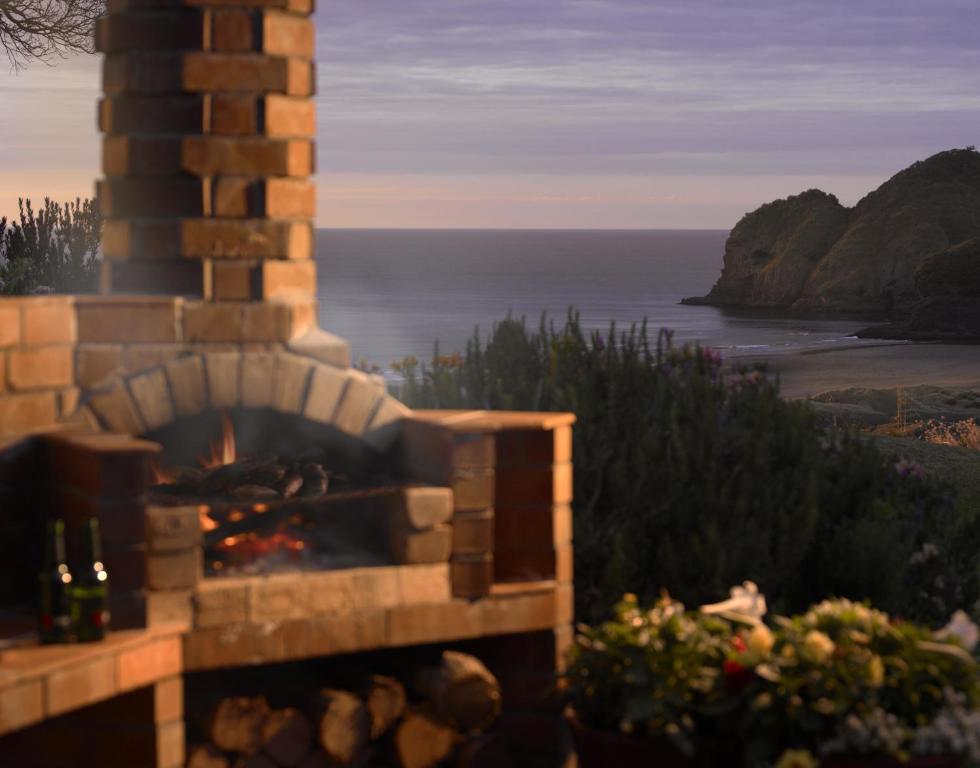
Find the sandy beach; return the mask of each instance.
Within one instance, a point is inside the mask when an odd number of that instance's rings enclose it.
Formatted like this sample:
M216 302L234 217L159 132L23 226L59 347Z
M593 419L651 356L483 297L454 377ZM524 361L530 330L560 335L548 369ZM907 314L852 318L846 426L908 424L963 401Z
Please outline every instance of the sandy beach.
M980 389L980 345L961 345L934 343L884 342L878 344L867 344L824 350L810 350L796 354L747 357L743 359L765 363L771 371L779 375L784 396L793 398L813 396L827 392L852 388L886 389L931 386L976 390Z

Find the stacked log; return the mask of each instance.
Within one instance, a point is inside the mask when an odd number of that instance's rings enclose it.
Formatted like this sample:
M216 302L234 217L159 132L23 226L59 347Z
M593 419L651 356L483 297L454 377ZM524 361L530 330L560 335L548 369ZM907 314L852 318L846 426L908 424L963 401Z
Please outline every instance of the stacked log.
M476 658L467 654L447 650L442 655L441 663L437 666L424 668L416 675L416 687L435 705L437 713L446 721L462 732L469 733L482 731L492 723L500 713L501 699L499 683L489 670Z
M370 714L365 704L356 694L342 690L324 689L321 694L323 712L320 716L318 731L320 745L329 758L340 765L350 765L366 748L370 742L371 724Z
M289 708L273 712L266 720L262 732L262 750L279 766L286 768L295 768L305 759L310 750L309 746L312 735L312 727L308 718L296 709Z
M425 708L411 709L394 729L390 747L397 765L407 768L430 768L444 763L449 757L458 739L458 735L448 726L436 719L431 712Z
M507 752L487 729L500 712L500 688L495 678L477 658L448 650L435 665L415 669L405 676L410 688L394 677L372 675L350 690L331 687L321 689L305 712L296 707L271 709L264 698L235 697L221 700L207 718L204 730L210 742L188 750L187 768L318 768L390 766L394 768L433 768L450 765L461 768L490 765L495 760L503 760Z
M246 754L255 754L261 745L263 726L270 713L267 702L261 698L236 697L222 700L219 704L212 718L210 733L212 743L221 750L227 752L240 752Z
M375 675L371 678L368 686L364 694L364 699L370 718L370 738L375 741L382 736L405 714L407 703L404 686L397 680L389 677Z

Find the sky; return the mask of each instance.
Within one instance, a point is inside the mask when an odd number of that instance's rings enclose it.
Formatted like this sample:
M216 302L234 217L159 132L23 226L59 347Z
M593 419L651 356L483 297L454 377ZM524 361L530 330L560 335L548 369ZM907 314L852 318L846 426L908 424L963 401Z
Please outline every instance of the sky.
M743 214L770 200L817 186L852 204L899 169L942 149L980 143L980 1L965 0L320 0L318 11L318 226L344 227L731 228ZM0 70L0 215L15 212L17 196L91 196L100 161L94 109L99 93L99 57L89 55L16 73Z

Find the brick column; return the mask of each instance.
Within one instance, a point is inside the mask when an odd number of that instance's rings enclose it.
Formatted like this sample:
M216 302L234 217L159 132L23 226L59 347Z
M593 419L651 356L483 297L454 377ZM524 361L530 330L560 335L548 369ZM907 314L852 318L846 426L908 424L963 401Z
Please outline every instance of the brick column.
M99 124L103 136L103 178L98 185L98 198L105 221L102 292L183 295L202 299L204 315L212 304L215 324L230 310L227 304L275 299L310 302L315 292L315 267L312 261L315 196L311 176L314 164L314 28L310 17L313 0L108 0L108 12L97 24L97 48L105 54Z
M406 477L438 485L451 487L453 492L453 546L451 560L453 594L458 597L476 598L490 594L494 579L494 537L495 437L494 430L481 424L471 425L467 423L447 425L423 419L404 421L397 452L399 468Z

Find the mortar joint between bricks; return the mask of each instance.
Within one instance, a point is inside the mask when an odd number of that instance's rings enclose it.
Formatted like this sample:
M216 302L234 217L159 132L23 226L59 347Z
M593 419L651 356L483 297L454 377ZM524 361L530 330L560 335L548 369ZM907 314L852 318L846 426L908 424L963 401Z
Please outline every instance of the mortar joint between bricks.
M304 380L300 397L298 413L302 415L305 411L310 392L312 385L312 380L317 366L312 364L304 375Z
M335 405L330 417L330 423L334 424L344 406L345 400L352 388L352 380L347 377L343 384Z
M199 359L202 372L202 376L204 384L204 389L206 401L205 408L206 409L211 407L211 385L207 362L203 353L199 352L194 353ZM173 397L173 393L171 391L171 397ZM168 388L169 386L169 378L168 380Z

